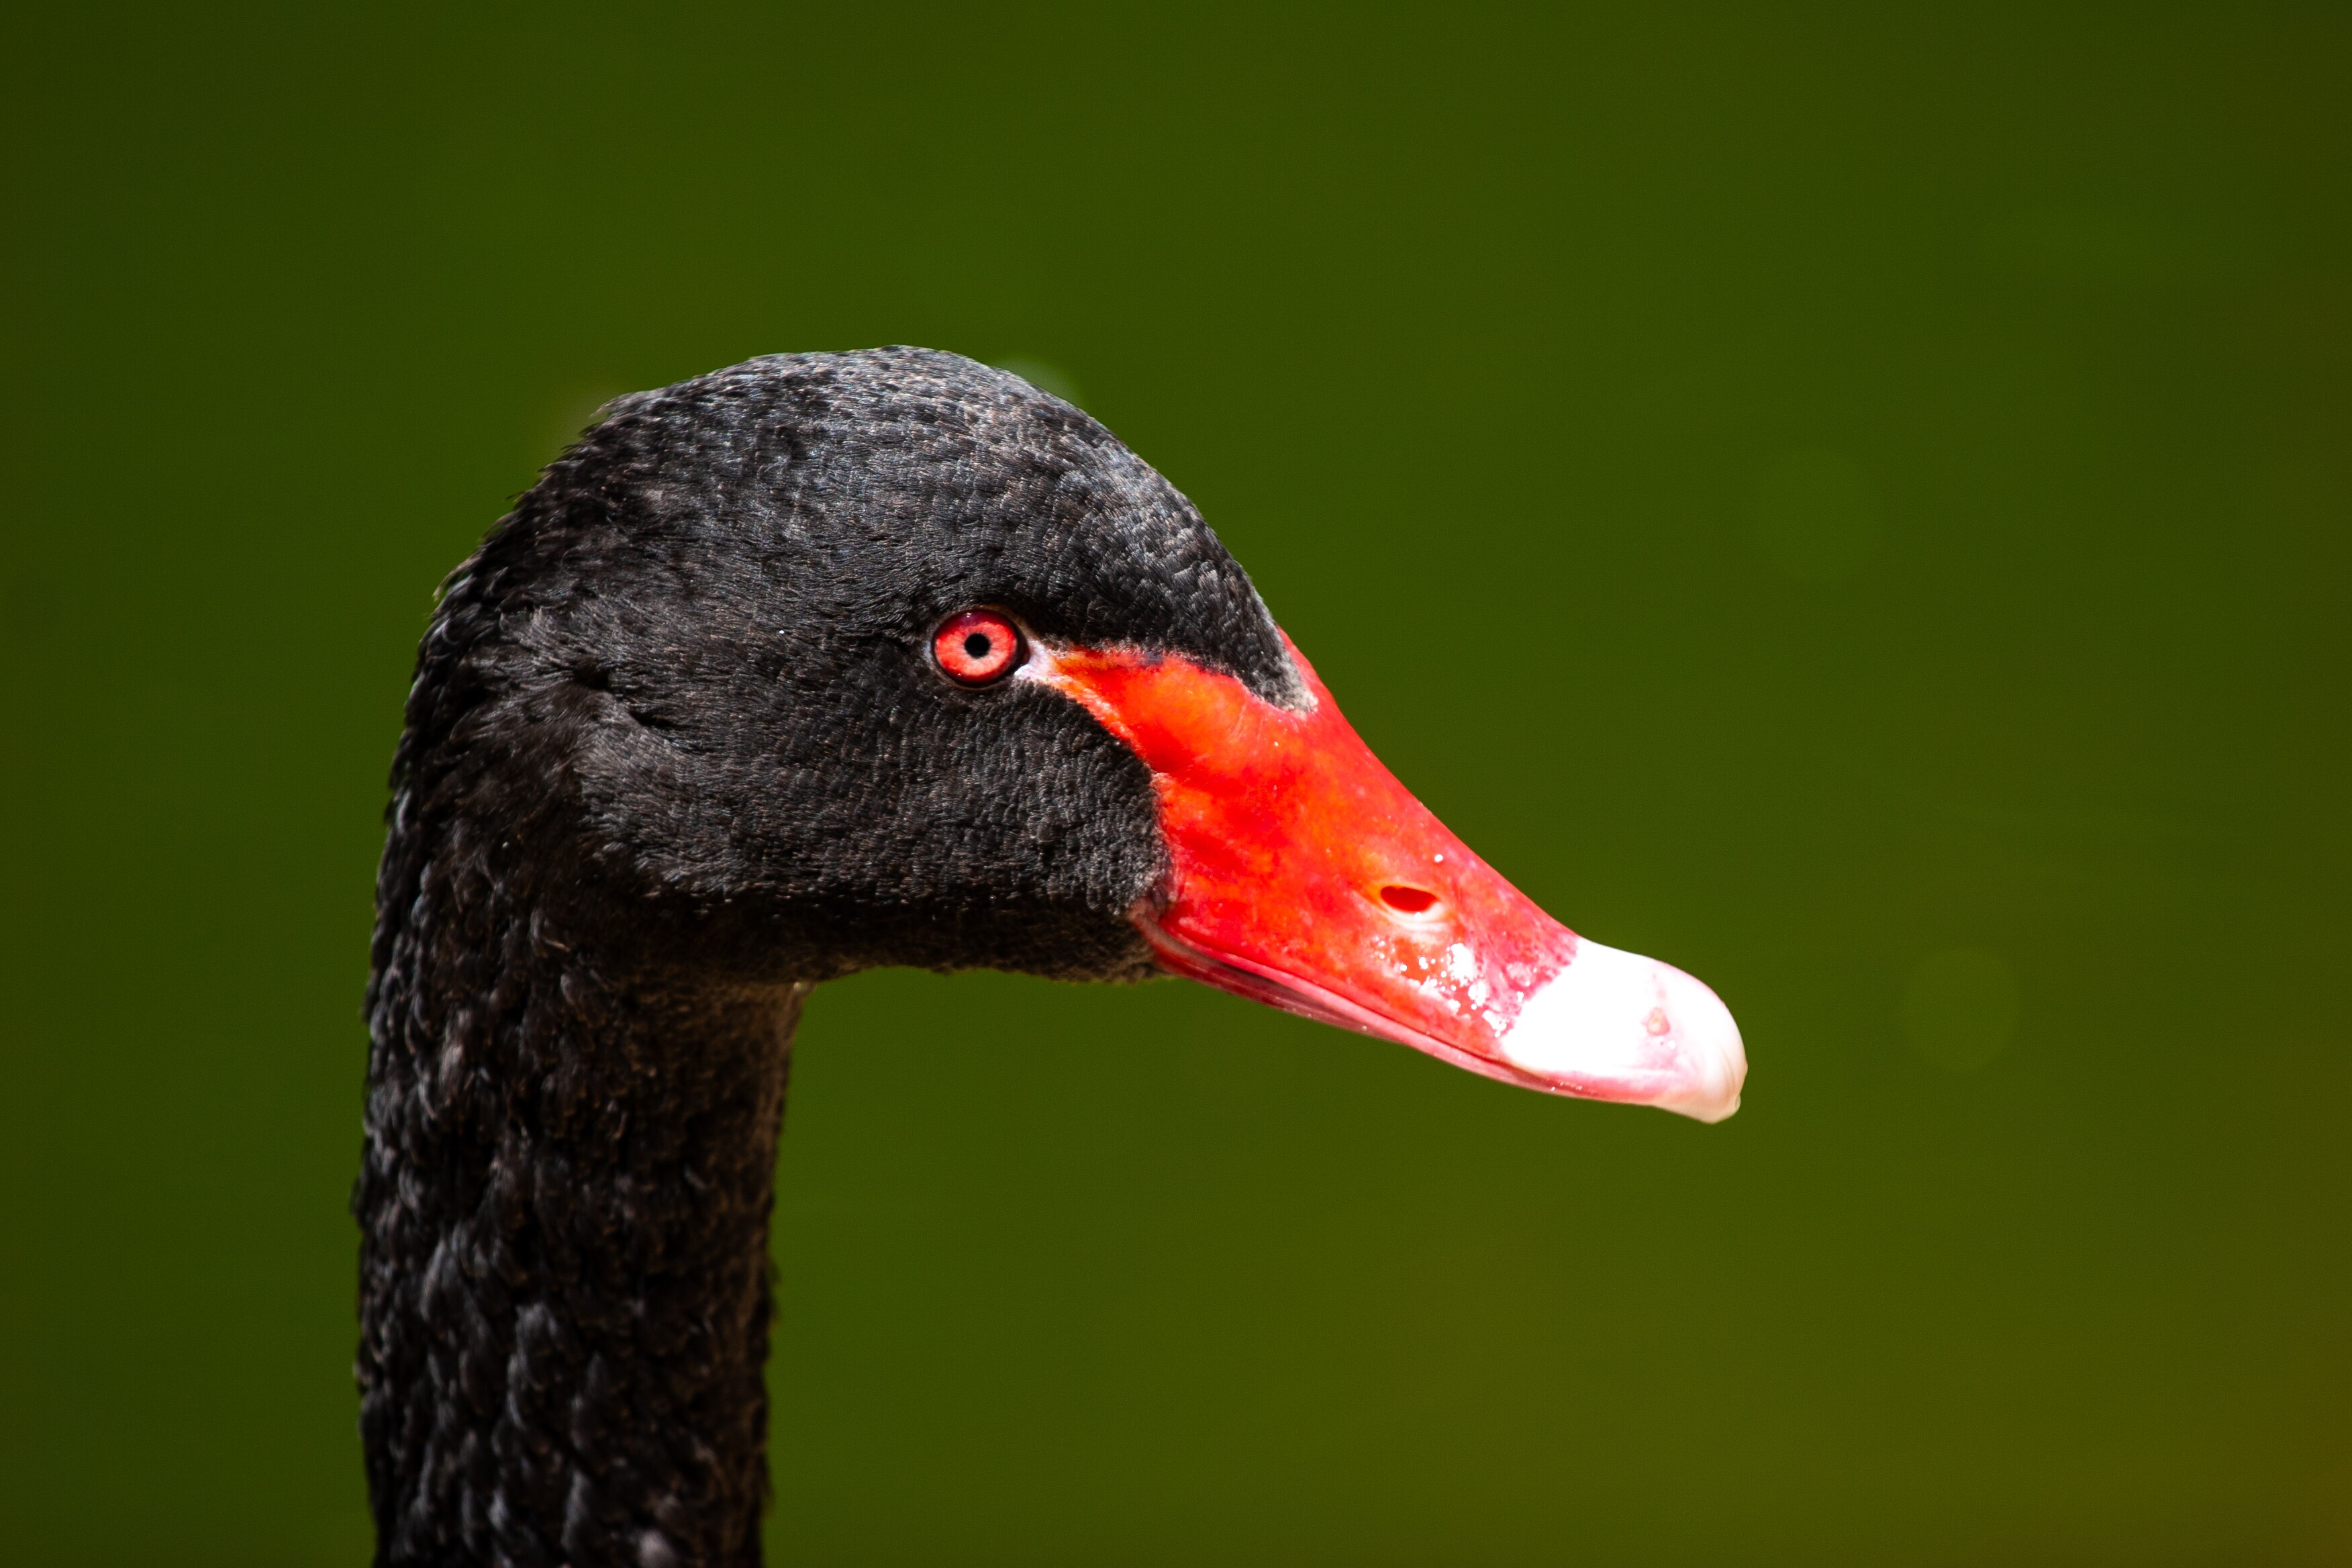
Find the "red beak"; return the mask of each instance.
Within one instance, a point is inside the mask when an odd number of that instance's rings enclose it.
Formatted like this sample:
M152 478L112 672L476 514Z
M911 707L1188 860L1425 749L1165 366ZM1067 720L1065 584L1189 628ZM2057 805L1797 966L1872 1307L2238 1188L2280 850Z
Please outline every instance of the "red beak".
M1035 645L1022 677L1054 686L1082 703L1151 769L1171 864L1168 883L1134 915L1166 968L1279 1008L1410 1046L1486 1076L1561 1095L1659 1106L1712 1123L1736 1110L1747 1065L1729 1012L1705 984L1670 966L1578 938L1467 849L1382 766L1354 731L1303 657L1290 647L1312 700L1303 712L1265 702L1235 679L1172 657Z

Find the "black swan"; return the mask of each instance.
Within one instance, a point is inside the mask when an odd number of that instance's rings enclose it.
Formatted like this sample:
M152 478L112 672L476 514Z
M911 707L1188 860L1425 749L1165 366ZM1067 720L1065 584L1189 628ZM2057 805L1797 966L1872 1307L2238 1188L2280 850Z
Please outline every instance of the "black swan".
M619 402L546 472L448 583L423 641L394 763L366 1011L372 1043L356 1215L362 1232L358 1385L379 1563L657 1568L756 1564L765 1493L770 1207L791 1036L809 986L868 966L993 967L1074 980L1129 980L1168 971L1421 1050L1511 1084L1720 1119L1736 1109L1746 1061L1731 1016L1705 985L1666 966L1579 940L1475 858L1376 762L1193 506L1091 417L1007 374L945 353L907 349L767 357Z

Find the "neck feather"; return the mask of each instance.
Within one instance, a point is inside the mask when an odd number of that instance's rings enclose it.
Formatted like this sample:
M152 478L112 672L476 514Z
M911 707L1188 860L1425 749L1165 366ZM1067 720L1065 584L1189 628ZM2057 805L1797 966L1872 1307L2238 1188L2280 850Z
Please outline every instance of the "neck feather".
M363 1168L353 1198L363 1236L358 1383L380 1564L567 1564L571 1568L740 1568L760 1562L759 1522L767 1495L765 1363L772 1303L768 1232L791 1033L804 987L672 984L571 938L537 905L496 884L478 857L453 853L399 870L387 856L387 890L370 995L372 1047Z

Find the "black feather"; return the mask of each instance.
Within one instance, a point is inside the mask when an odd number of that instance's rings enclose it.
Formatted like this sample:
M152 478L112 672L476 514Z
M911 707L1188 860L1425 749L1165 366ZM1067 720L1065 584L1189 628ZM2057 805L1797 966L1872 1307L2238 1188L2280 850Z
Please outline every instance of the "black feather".
M1029 683L959 689L929 668L927 634L941 616L975 604L1006 607L1047 637L1184 654L1284 704L1303 700L1300 679L1255 589L1188 501L1093 419L1008 375L947 353L908 349L770 357L625 400L555 463L452 578L424 640L394 764L366 1012L372 1037L362 1171L352 1199L362 1230L362 1427L382 1564L680 1568L756 1563L766 1480L767 1234L791 1031L807 984L876 964L1004 968L1072 979L1139 979L1150 961L1127 915L1167 866L1144 766L1073 701Z

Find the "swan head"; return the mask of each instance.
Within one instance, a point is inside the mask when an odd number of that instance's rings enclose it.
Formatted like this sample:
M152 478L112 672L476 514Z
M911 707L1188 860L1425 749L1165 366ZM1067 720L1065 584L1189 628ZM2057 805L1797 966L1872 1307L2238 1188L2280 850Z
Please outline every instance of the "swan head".
M453 577L424 648L401 764L409 810L467 810L484 854L529 860L574 930L602 931L733 978L801 983L887 963L1117 979L1171 972L1548 1093L1645 1104L1714 1121L1736 1109L1746 1066L1738 1031L1715 993L1676 968L1584 940L1535 904L1442 825L1372 754L1193 504L1089 416L1003 372L929 350L772 356L614 403Z

